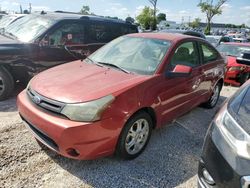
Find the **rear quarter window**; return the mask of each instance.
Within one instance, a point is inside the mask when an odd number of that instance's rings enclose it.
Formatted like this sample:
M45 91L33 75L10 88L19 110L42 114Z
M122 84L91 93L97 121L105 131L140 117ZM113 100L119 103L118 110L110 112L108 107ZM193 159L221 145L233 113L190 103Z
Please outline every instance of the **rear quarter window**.
M218 57L218 52L216 50L209 46L205 44L201 44L201 48L203 55L203 63L205 63L206 64L216 60Z

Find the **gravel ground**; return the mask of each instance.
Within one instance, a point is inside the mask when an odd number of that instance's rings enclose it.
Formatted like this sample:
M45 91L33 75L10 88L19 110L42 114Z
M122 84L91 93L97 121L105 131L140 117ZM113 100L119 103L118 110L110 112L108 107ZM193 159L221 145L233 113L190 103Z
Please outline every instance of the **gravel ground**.
M98 187L179 187L186 187L188 188L197 187L197 170L198 162L205 134L214 114L218 107L212 110L197 108L178 119L173 123L153 132L150 142L144 153L133 161L122 161L113 157L109 157L92 161L76 161L62 157L45 148L41 149L31 134L27 131L18 115L15 97L11 99L0 103L0 187ZM233 94L237 89L232 87L224 87L222 91L219 105L229 96Z

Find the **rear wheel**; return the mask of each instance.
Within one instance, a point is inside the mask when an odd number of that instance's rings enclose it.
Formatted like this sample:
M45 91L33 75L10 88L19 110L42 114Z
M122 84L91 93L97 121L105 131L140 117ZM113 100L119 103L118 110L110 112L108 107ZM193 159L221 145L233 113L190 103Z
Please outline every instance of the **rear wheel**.
M240 84L242 85L249 79L250 75L249 73L244 73L240 75L239 80Z
M120 136L117 147L116 151L116 155L124 159L133 159L140 155L143 151L148 143L149 140L151 135L153 124L150 115L145 112L140 112L132 117L125 125L125 126Z
M9 72L4 67L0 67L0 101L7 99L11 94L13 92L14 88L14 82L13 78Z
M204 107L210 109L215 107L219 99L220 95L221 87L222 87L220 83L217 83L213 90L213 93L209 100L205 103L203 105Z

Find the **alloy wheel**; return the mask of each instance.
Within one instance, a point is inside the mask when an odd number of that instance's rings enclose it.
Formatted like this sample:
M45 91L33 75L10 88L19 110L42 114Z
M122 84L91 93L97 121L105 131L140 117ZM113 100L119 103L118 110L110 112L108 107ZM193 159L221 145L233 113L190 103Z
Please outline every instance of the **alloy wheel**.
M128 132L125 143L125 148L128 153L128 154L133 155L139 153L146 143L149 135L149 122L145 119L139 119L132 125Z
M219 85L216 85L214 89L213 94L211 98L211 104L213 107L216 103L219 97L220 90Z

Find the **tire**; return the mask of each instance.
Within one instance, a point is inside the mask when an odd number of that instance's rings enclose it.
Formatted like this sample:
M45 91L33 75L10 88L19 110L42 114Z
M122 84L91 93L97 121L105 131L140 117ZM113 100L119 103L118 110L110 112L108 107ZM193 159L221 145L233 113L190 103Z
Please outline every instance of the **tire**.
M137 157L143 152L147 145L151 136L153 125L152 119L151 118L149 114L145 112L139 112L130 118L125 125L123 129L119 138L116 150L116 155L120 158L129 160L133 159Z
M222 90L222 85L219 83L217 83L213 90L213 94L212 95L208 101L202 105L204 107L210 109L214 108L218 102L220 96L221 88Z
M239 80L238 80L241 85L243 85L249 78L249 73L244 73L240 75Z
M42 150L49 150L49 148L42 143L36 138L35 139L38 145L41 149Z
M12 76L9 72L8 70L3 67L0 67L0 101L2 101L8 98L12 93L14 89L14 80Z

